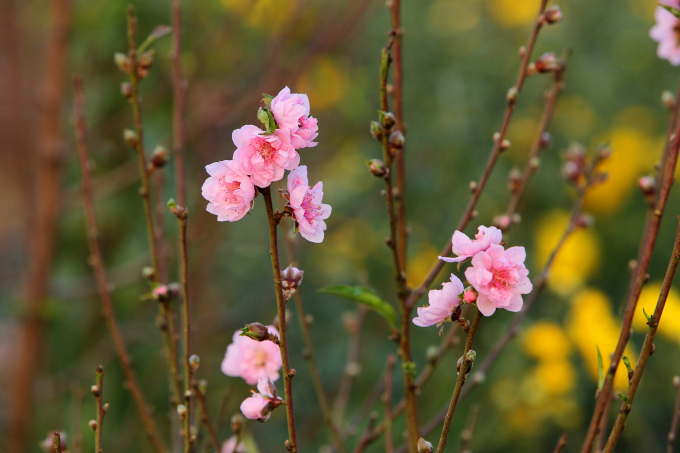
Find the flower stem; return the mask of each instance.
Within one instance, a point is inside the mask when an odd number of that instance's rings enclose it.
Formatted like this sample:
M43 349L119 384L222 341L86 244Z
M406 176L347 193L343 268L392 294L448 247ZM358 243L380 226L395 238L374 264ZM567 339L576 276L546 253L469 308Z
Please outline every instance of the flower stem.
M201 390L198 385L194 380L192 383L193 390L195 394L201 409L202 415L201 419L203 423L206 427L210 436L212 442L216 451L220 451L220 444L214 426L211 421L208 410L205 395Z
M191 340L190 336L191 326L191 310L188 285L188 264L187 241L187 212L185 207L182 211L183 215L177 215L180 232L180 252L181 274L181 282L183 295L182 299L183 317L182 315L183 328L184 358L183 356L184 380L184 397L186 409L186 415L184 419L184 438L185 452L190 453L192 445L191 434L191 409L192 389L191 384L192 378L192 374L190 362L191 348Z
M667 453L673 453L677 432L678 425L680 421L680 378L676 376L674 379L674 383L677 388L677 394L671 425L668 436L668 440Z
M443 453L447 443L447 439L451 423L460 395L462 389L467 379L467 375L473 365L474 357L469 359L468 354L471 350L475 335L482 317L483 316L479 310L477 310L467 333L467 338L456 383L448 410L444 422L444 424L436 452Z
M658 329L659 324L672 283L675 273L680 262L680 225L679 223L672 254L657 303L655 310L648 322L648 328L638 362L630 380L626 396L604 449L602 453L611 453L625 427L626 421L631 410L632 404L647 363L654 351L654 346L653 342Z
M271 197L270 187L259 189L264 198L269 222L270 252L276 294L280 340L280 347L282 358L285 398L290 447L290 453L297 453L297 448L296 433L293 407L292 382L294 371L290 368L287 344L286 325L286 302L283 296L281 281L281 271L279 261L277 231L278 221L275 217Z
M103 368L100 364L96 369L96 379L97 391L95 395L96 401L97 411L95 435L95 453L102 453L102 448L101 444L103 424L105 413L102 402L103 394Z

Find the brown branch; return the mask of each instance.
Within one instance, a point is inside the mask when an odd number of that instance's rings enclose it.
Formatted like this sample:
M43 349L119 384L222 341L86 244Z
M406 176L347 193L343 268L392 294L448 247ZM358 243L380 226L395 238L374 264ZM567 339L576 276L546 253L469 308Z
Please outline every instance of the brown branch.
M385 391L383 397L383 401L385 409L385 434L386 438L385 441L386 453L393 453L394 446L393 445L392 420L392 392L394 368L396 360L395 354L389 354L387 360L387 369L385 377Z
M201 408L201 420L206 427L209 433L212 442L216 450L216 451L220 451L220 443L217 437L217 434L210 419L209 412L207 406L205 395L201 390L197 382L193 380L192 384L193 390L195 394Z
M610 411L610 407L615 398L612 394L605 406L603 415L601 418L599 429L599 434L596 440L595 447L595 453L602 453L604 445L606 438L606 433L608 421L608 415Z
M378 418L378 414L374 412L373 414L372 412L363 435L356 447L353 453L360 453L364 451L368 444L370 444L372 435L371 434L374 428Z
M468 421L465 428L461 434L461 439L460 452L463 453L469 452L469 445L470 445L476 424L479 412L479 404L474 404L471 409Z
M634 399L648 360L654 352L654 340L671 286L680 260L680 223L679 223L672 254L664 279L659 297L653 314L649 317L647 322L648 328L637 364L629 382L629 386L613 428L603 451L603 453L611 453L625 427L626 421L631 410Z
M467 379L467 376L473 365L475 358L475 354L472 348L475 335L482 317L483 316L479 310L477 310L467 332L467 338L463 354L459 362L458 376L450 403L444 420L444 424L436 452L443 453L447 443L447 439L453 416L459 400L462 389Z
M509 99L502 124L488 161L469 203L456 229L462 232L473 217L479 199L489 179L502 150L502 145L515 109L516 103L525 81L528 76L528 69L532 54L539 32L543 26L542 17L547 4L547 0L541 0L538 13L526 48L524 51L517 80L514 87L516 94L514 101ZM437 260L424 280L418 288L413 291L408 300L408 306L412 308L433 282L445 264L442 260ZM440 256L448 256L451 252L452 245L450 239L442 250Z
M43 316L54 252L61 197L62 140L61 125L61 109L65 93L70 2L66 0L52 0L50 4L50 19L41 90L42 104L39 113L39 137L36 149L34 187L29 206L35 206L33 221L29 226L30 232L29 251L25 299L25 310L26 316L21 325L17 360L10 391L9 440L7 448L9 453L22 453L26 451L26 437L33 407L33 384L37 376L44 349L45 323Z
M645 228L639 250L636 264L630 284L627 296L621 332L607 372L603 386L599 394L582 448L581 453L589 453L592 449L607 402L613 389L615 374L631 335L631 327L640 294L647 278L647 273L669 195L674 182L674 178L680 147L680 123L676 123L672 133L666 140L672 144L666 147L662 161L666 164L659 168L658 174L664 176L659 181L660 190L657 195L656 202L648 213ZM676 110L680 101L680 96L676 101ZM673 116L677 118L677 114Z
M148 238L154 273L153 282L160 283L159 260L154 227L154 220L150 198L149 174L147 170L147 162L144 149L144 135L141 110L141 98L139 91L140 78L136 42L137 20L134 13L134 7L130 5L127 11L128 27L127 31L128 39L128 57L130 61L129 75L130 85L130 101L133 113L136 137L133 144L138 157L139 169L142 185L140 192L145 214ZM169 365L170 384L172 391L171 404L176 405L181 403L182 397L180 390L180 381L177 355L176 334L174 316L168 302L160 302L159 306L160 316L163 321L160 326L164 339Z
M280 339L280 348L282 357L283 367L284 386L289 439L287 445L288 451L292 453L297 453L297 444L293 405L292 382L295 373L290 367L287 343L287 332L285 306L286 302L283 295L281 280L281 271L279 261L277 230L278 221L276 220L273 208L271 196L270 188L269 186L260 190L264 197L268 217L269 229L270 251L277 303L277 308Z
M556 446L553 453L560 453L563 451L567 444L567 435L563 433L560 437Z
M668 436L668 442L667 453L673 453L676 437L677 430L680 419L680 377L676 376L673 380L674 385L677 389L677 394L671 425Z
M116 320L103 263L99 242L93 198L91 177L86 140L86 128L84 114L84 99L82 78L76 74L74 81L74 91L77 121L76 126L79 162L82 175L82 193L86 217L87 233L90 251L90 262L93 267L103 308L103 314L112 337L115 347L126 381L126 386L132 394L134 402L141 417L148 436L156 453L164 453L165 449L152 418L147 409L147 405L145 401L136 378L119 326Z
M335 448L342 453L344 453L345 449L338 428L334 423L329 402L323 388L318 365L314 356L313 345L309 326L310 322L307 318L301 293L299 287L293 293L298 319L302 334L304 346L303 355L308 361L314 387L325 422L329 429ZM284 232L285 246L289 261L293 266L297 266L294 254L293 245L293 236L287 232Z
M92 392L96 399L97 413L96 421L94 424L90 421L90 425L95 433L95 453L99 453L103 452L101 443L104 417L109 406L104 407L103 402L103 377L104 371L102 366L98 365L95 370L96 378L96 385L92 387Z
M175 157L175 165L178 203L182 206L186 206L186 184L184 158L184 124L183 119L185 86L185 82L182 76L181 57L181 11L180 0L172 0L173 53L172 56L174 105L173 110L173 145Z

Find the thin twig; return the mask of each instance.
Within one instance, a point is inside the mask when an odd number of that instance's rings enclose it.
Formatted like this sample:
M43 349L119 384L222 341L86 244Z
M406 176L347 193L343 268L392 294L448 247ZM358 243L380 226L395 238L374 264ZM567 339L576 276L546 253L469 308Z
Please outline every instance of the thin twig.
M667 453L673 453L676 437L677 430L680 419L680 377L676 376L673 381L674 384L677 389L677 394L671 425L668 436L668 442Z
M139 76L136 43L137 20L134 13L134 8L131 4L127 9L128 27L128 38L130 66L129 78L130 82L130 101L133 113L136 137L134 146L138 159L139 169L142 185L140 192L145 213L148 238L154 273L153 278L154 282L159 283L159 262L157 246L155 238L154 221L150 199L150 193L149 176L144 148L144 135L141 111L141 97L139 93L139 84L141 80ZM160 316L164 321L161 325L161 330L163 334L169 364L170 384L172 391L172 397L171 401L175 406L182 401L177 353L174 317L168 302L159 303Z
M595 447L595 453L602 453L606 439L607 426L609 417L610 407L615 398L612 394L605 406L603 415L601 418L599 430L599 434L596 440Z
M54 452L57 453L62 453L60 434L59 430L55 430L54 433Z
M210 420L209 413L207 406L205 395L201 390L197 382L193 380L193 389L199 404L201 408L201 419L203 423L206 427L209 433L212 442L214 446L216 451L220 451L220 443L218 439L217 434L213 425Z
M281 282L281 271L279 261L277 230L278 221L274 213L271 196L270 187L260 189L264 199L268 216L270 247L270 251L277 303L278 320L280 337L279 345L282 357L287 420L290 445L288 451L292 453L297 453L297 444L293 405L292 384L292 379L295 373L290 367L287 343L286 327L285 300L283 294Z
M475 355L472 347L475 335L482 317L482 315L478 308L467 332L467 338L463 354L459 362L458 377L454 389L450 404L445 417L444 424L436 452L443 453L447 443L447 438L454 413L463 387L467 379L468 374L473 365L475 359Z
M567 435L563 433L560 437L556 446L553 453L560 453L563 451L567 444Z
M479 404L474 404L471 409L468 421L465 428L461 434L461 439L460 452L465 453L469 452L469 447L472 439L478 416L479 412Z
M630 380L627 392L625 396L619 413L604 449L602 453L611 453L625 427L626 421L631 410L634 399L648 360L654 352L654 340L671 286L680 260L680 223L679 223L672 255L664 279L654 313L648 319L647 325L649 326L637 364Z
M335 447L339 452L344 453L345 449L336 424L334 423L329 402L323 388L318 365L314 356L313 345L309 326L310 322L307 318L301 293L298 287L293 295L304 344L303 356L307 359L312 377L314 387L325 422L329 429ZM293 266L297 266L294 254L293 245L293 236L284 231L286 249L289 261Z
M672 144L666 147L662 160L663 166L659 168L658 174L664 177L658 181L660 189L655 203L648 213L643 238L641 242L635 267L628 291L621 331L618 341L605 377L605 381L599 394L582 448L581 453L590 453L598 433L600 423L605 407L613 389L615 374L631 335L631 327L640 294L645 283L648 270L668 198L673 185L680 147L680 123L676 123L672 133L666 140ZM680 102L680 89L676 101L676 110ZM677 119L677 113L672 116Z
M378 415L377 413L373 412L370 416L369 420L363 435L356 447L353 453L359 453L363 452L366 447L371 441L371 434L374 428L377 421Z
M96 378L96 385L92 390L96 399L97 413L96 424L94 428L95 434L95 453L99 453L103 452L101 444L104 417L106 413L106 409L103 404L103 379L104 371L102 366L98 365L95 370Z
M103 308L103 314L111 334L120 363L126 380L127 386L133 397L134 402L141 417L147 434L156 453L164 453L165 449L163 445L153 420L147 409L147 406L134 373L119 326L116 320L103 263L99 242L94 205L90 170L86 140L86 128L84 114L84 99L82 78L76 74L74 78L74 91L77 121L76 126L79 162L82 175L82 190L90 252L90 262L94 270L98 288Z
M182 76L181 55L181 9L180 0L172 0L172 17L173 37L172 41L173 49L172 60L173 74L173 95L174 99L173 114L173 145L175 157L175 165L178 203L182 206L186 206L186 184L184 158L184 123L183 119L185 86L185 82Z
M340 381L336 397L334 401L333 410L334 419L341 428L345 415L346 408L350 398L353 384L356 379L357 375L356 371L360 365L360 356L362 348L361 337L362 329L368 310L365 306L359 306L356 311L356 317L351 327L350 335L345 366ZM378 396L375 396L374 402L377 401ZM348 425L346 432L351 429ZM377 395L373 393L370 395Z
M501 146L505 137L516 106L516 100L508 102L502 124L485 169L480 179L456 230L463 231L473 217L474 212L480 197L489 179L501 152ZM514 88L519 96L528 74L528 69L534 47L543 24L541 19L547 4L547 0L541 0L538 13L526 48L523 55L518 77ZM443 260L437 260L420 286L412 292L408 300L408 305L412 308L418 300L427 290L442 269L444 264ZM451 252L451 241L449 240L441 252L441 256L448 256Z
M392 392L394 368L396 360L395 354L389 354L387 360L387 370L385 378L385 391L383 396L383 400L385 411L384 420L385 418L385 441L386 453L393 453L392 417Z

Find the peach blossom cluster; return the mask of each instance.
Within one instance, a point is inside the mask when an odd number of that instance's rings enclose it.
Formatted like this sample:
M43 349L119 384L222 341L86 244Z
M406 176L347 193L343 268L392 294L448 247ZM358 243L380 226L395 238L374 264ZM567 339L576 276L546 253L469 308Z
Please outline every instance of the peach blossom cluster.
M326 226L324 221L331 213L330 205L320 203L323 196L321 181L313 187L308 186L306 166L300 167L299 149L317 146L318 127L317 120L310 115L310 105L307 95L294 93L286 86L276 97L265 95L264 100L266 106L258 111L258 118L263 124L265 130L253 125L246 125L232 132L232 139L236 149L231 160L220 161L205 166L209 175L202 187L202 195L208 202L207 211L216 215L218 221L238 221L252 209L258 189L268 188L273 182L282 180L286 171L292 171L288 181L289 207L303 237L312 242L322 242Z
M412 320L415 325L423 327L437 325L452 320L451 316L462 303L476 303L478 310L485 316L491 316L498 307L514 312L520 311L523 303L522 295L527 294L532 290L532 284L528 277L529 272L524 263L526 256L524 247L511 247L506 250L502 244L502 231L494 227L479 226L477 234L472 239L460 231L455 231L452 238L452 250L456 258L439 257L444 261L462 263L471 258L470 265L464 272L468 285L468 289L456 275L451 274L451 281L443 284L443 289L429 291L429 305L418 308L418 316Z

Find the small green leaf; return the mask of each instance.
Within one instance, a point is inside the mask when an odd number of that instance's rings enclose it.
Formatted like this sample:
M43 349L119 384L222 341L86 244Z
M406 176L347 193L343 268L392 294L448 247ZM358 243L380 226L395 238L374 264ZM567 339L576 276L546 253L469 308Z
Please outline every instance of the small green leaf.
M603 361L601 353L599 349L599 346L595 346L597 347L598 367L598 390L602 390L604 382L604 378Z
M652 317L648 315L644 308L642 310L644 315L647 320L647 324L649 325L652 321Z
M139 47L136 51L141 54L143 52L157 39L162 37L172 32L172 27L165 25L160 25L156 27Z
M395 324L396 314L394 309L391 305L384 301L374 294L368 289L362 287L345 285L323 287L317 291L323 293L336 295L362 304L375 311L387 320L392 328Z
M623 356L622 360L626 367L629 374L629 375L634 372L632 368L629 360L627 356Z
M263 94L263 101L269 109L270 107L271 109L271 102L274 98L274 96L264 93Z
M668 5L659 3L659 7L660 6L668 11L675 16L675 17L680 18L680 10L676 8L672 7Z

